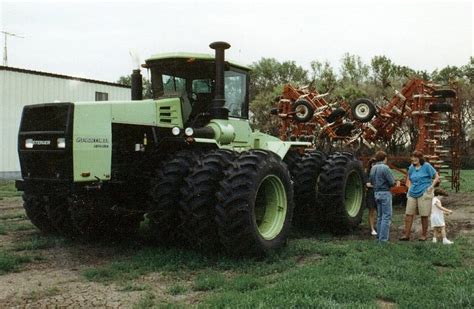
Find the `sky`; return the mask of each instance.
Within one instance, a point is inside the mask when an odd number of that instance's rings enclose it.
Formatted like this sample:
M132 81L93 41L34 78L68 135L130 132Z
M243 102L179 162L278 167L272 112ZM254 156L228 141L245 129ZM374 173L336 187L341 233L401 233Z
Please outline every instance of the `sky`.
M225 40L233 46L227 51L226 58L248 65L264 57L273 57L280 61L291 60L308 69L312 60L328 61L338 70L340 60L346 52L359 55L366 64L375 55L386 55L399 65L405 65L418 70L432 70L450 65L466 65L473 53L473 1L453 0L445 1L411 0L304 1L210 0L197 1L187 0L157 1L20 1L0 0L0 29L21 35L26 38L8 38L8 56L9 66L109 81L116 81L120 76L129 74L134 67L129 51L138 54L142 62L154 53L183 51L212 53L208 46L212 41Z

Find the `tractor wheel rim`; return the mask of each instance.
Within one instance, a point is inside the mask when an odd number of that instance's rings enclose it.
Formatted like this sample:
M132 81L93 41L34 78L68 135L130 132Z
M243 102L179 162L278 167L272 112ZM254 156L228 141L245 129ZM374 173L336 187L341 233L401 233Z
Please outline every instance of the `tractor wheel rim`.
M298 118L303 118L307 116L309 112L309 110L306 106L302 105L301 105L296 108L296 114Z
M353 170L348 176L345 191L345 205L347 212L350 217L356 217L360 210L362 204L363 194L363 190L362 181L358 173Z
M363 103L362 103L358 105L357 106L355 110L355 111L358 117L367 117L369 114L369 106L367 104Z
M281 180L276 175L267 175L262 181L257 191L257 197L255 203L254 213L257 229L263 239L267 240L271 240L277 237L282 230L286 219L287 211L287 197L285 188Z

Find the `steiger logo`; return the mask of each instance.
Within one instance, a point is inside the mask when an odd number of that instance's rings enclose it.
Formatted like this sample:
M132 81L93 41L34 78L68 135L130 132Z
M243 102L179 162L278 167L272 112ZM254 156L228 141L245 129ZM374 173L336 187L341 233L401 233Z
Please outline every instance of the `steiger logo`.
M51 143L51 141L49 140L33 140L33 145L50 145Z

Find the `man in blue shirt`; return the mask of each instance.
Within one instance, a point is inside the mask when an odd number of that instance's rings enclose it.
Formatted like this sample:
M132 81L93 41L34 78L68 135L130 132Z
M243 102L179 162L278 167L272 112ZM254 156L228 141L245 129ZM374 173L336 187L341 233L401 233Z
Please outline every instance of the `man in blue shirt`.
M375 156L377 162L371 169L369 179L374 191L375 200L377 205L377 238L378 242L387 242L389 239L390 228L392 215L392 195L389 189L395 185L395 180L388 166L386 165L387 161L387 154L382 151L378 151Z
M418 212L421 217L422 232L419 240L424 242L427 238L428 226L428 220L431 213L431 207L433 195L433 188L435 184L439 182L439 176L435 169L427 162L425 162L423 154L419 151L414 151L411 156L412 165L408 168L408 177L410 182L410 186L407 195L407 203L405 215L405 227L404 234L399 240L409 240L414 217Z

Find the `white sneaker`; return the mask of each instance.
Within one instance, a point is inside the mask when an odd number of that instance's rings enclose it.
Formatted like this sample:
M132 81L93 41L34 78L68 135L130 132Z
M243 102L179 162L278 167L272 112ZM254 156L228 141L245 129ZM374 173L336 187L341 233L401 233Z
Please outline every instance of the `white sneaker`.
M371 233L372 236L377 236L377 232L374 230L372 230Z
M434 237L432 240L433 243L437 243L437 238Z
M448 245L450 245L454 243L446 238L444 239L443 240L443 244Z

